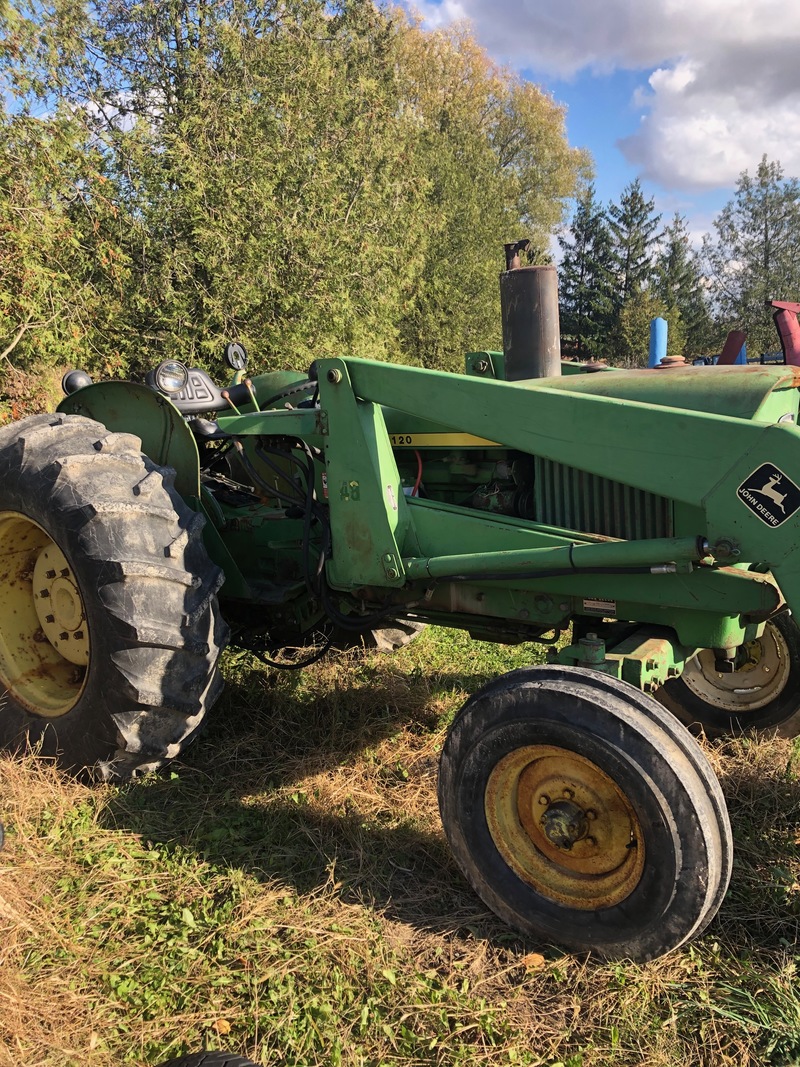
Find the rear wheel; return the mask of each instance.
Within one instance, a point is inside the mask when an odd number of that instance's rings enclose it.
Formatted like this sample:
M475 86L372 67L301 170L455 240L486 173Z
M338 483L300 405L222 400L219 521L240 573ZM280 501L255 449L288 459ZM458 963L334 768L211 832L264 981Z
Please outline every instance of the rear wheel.
M154 768L177 755L193 736L222 686L216 663L227 634L215 597L223 575L207 556L201 538L202 519L185 505L172 486L174 472L157 466L141 453L138 438L110 431L81 415L35 416L0 430L0 745L13 750L32 746L71 770L90 768L102 778L119 777Z
M702 650L688 663L679 677L667 682L656 694L657 699L684 724L711 737L731 736L768 730L784 737L796 737L800 731L800 631L793 616L786 613L768 621L761 637L741 647L734 672L723 674L716 670L713 650Z
M595 673L557 666L513 672L484 688L466 704L452 725L442 753L439 786L440 808L446 835L466 877L490 909L523 933L607 956L646 960L666 953L702 930L717 909L729 875L730 829L724 812L709 794L708 781L714 774L688 734L676 744L673 727L665 727L641 708L641 693L634 702L604 683L593 685Z

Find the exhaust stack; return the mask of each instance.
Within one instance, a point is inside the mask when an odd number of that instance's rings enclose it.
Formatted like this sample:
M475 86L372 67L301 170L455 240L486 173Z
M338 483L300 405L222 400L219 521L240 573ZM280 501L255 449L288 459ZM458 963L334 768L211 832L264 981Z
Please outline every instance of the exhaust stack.
M505 375L506 381L513 381L561 375L560 328L556 268L550 265L534 266L520 266L520 253L525 251L530 243L527 239L505 245L506 269L500 276L500 289Z

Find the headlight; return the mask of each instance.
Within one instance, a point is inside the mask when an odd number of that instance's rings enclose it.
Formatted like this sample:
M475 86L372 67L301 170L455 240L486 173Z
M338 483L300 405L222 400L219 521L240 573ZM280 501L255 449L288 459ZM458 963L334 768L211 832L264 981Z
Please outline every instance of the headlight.
M71 370L64 374L61 384L62 390L65 395L69 395L81 389L93 384L92 378L83 370Z
M157 388L162 392L171 394L180 393L188 383L188 369L182 363L172 360L162 362L156 369L154 376Z

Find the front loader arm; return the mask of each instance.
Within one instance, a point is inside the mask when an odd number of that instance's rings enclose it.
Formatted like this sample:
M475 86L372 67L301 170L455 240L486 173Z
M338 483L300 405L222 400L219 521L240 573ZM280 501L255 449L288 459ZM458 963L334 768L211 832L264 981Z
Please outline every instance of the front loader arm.
M418 551L396 468L391 460L391 445L375 405L379 404L441 423L445 409L447 426L525 453L537 455L703 509L706 528L696 530L698 550L683 545L684 558L701 558L708 550L718 561L758 564L773 571L790 606L800 613L800 560L796 551L800 533L800 433L794 423L769 424L748 419L549 388L547 382L505 383L355 359L320 361L320 403L328 418L327 455L335 551L331 574L333 585L352 586L349 575L362 575L365 557L373 562L371 581L398 587L417 566ZM526 567L489 543L481 553L485 571L515 573ZM652 543L653 565L680 557L678 545ZM354 424L354 411L365 411L369 404L369 440ZM595 566L603 566L601 545L591 545ZM608 543L609 562L621 545ZM533 549L529 567L538 566L535 556L544 546ZM580 545L571 554L580 570ZM369 502L359 493L371 485ZM457 544L447 554L459 554Z

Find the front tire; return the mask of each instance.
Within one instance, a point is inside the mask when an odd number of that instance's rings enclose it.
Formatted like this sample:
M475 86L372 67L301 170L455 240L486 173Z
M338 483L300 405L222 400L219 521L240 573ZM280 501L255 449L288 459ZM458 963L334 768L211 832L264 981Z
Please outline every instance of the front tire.
M679 677L669 681L655 694L660 703L693 731L714 738L772 731L783 737L792 738L800 734L800 629L792 615L785 613L768 621L762 636L741 648L735 672L720 675L716 670L713 650L702 650L687 664Z
M476 694L456 717L444 745L440 767L439 796L443 825L455 857L478 895L496 914L524 934L612 958L651 959L668 952L699 933L714 915L728 881L731 846L727 817L707 788L713 772L688 734L677 744L668 728L641 708L642 694L633 702L604 684L593 684L593 672L563 667L533 668L505 675Z
M33 747L73 771L88 769L101 778L125 777L154 768L179 754L196 732L222 687L216 661L228 635L215 597L223 575L208 558L201 537L203 519L189 509L173 488L174 471L157 466L141 453L141 442L130 434L114 433L82 415L34 416L0 430L0 746L14 750Z

